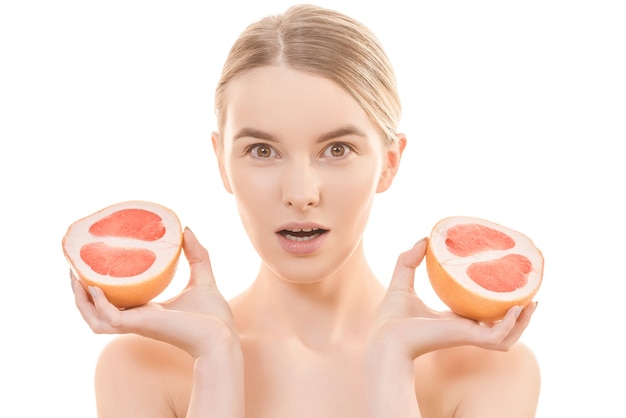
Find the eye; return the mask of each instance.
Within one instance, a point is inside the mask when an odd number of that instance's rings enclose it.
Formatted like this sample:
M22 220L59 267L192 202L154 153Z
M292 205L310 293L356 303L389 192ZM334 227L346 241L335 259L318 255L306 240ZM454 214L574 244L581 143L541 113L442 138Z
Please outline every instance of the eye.
M254 144L246 149L246 153L250 154L253 158L262 159L276 158L278 155L276 151L270 146L265 144Z
M353 148L347 144L337 142L339 143L333 143L328 146L323 152L323 157L333 159L339 159L346 158L352 151L353 153Z

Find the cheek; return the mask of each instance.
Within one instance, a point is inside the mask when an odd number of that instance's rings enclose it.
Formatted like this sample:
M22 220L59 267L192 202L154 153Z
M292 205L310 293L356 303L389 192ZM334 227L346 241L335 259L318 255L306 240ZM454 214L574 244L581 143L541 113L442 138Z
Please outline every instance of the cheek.
M267 213L271 213L272 207L278 197L277 179L267 170L232 169L229 176L231 185L237 204L242 219L245 224L256 219L263 218Z
M340 209L340 211L348 219L357 217L360 215L368 216L376 190L378 182L377 172L375 167L368 167L358 171L345 172L326 179L324 190L322 193L322 200L326 202L331 202L332 205Z

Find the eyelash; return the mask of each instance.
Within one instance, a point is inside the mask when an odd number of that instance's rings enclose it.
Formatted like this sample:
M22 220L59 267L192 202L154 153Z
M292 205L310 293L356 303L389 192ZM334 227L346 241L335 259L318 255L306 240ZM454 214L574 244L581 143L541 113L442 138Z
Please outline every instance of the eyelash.
M263 143L258 143L248 146L245 150L245 154L250 155L254 158L263 159L275 158L278 153L273 147L267 144ZM322 155L334 147L340 146L344 148L344 155L337 157L328 157L332 159L340 160L345 158L353 152L356 152L356 148L349 144L342 142L335 142L330 144L324 148L321 154ZM261 157L255 154L255 150L261 149L259 148L267 148L272 155L268 157Z
M356 151L355 147L349 144L342 142L337 142L329 144L323 151L322 154L324 154L328 151L330 151L333 147L337 147L340 146L344 148L344 154L338 157L330 157L331 159L335 159L340 160L348 157L351 153Z
M268 157L261 157L257 155L254 154L255 150L257 150L260 148L266 148L271 151L269 152L272 154L278 154L274 148L266 144L260 143L256 144L253 144L249 146L245 149L245 153L246 155L250 155L254 158L261 159L265 159L272 158L272 156Z

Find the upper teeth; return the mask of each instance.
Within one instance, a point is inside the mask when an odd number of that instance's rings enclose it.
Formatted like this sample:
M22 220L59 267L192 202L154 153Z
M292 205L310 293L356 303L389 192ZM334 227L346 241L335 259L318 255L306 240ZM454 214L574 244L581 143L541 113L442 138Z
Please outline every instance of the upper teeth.
M303 228L299 229L290 229L287 231L294 232L313 232L311 231L316 230L319 228Z

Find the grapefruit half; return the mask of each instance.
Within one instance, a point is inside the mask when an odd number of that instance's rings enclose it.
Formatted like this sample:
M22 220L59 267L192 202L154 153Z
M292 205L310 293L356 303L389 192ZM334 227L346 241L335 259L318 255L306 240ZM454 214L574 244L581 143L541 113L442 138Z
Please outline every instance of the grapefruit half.
M426 253L426 264L428 276L434 290L441 300L453 311L459 315L479 321L489 322L501 319L510 307L517 305L526 306L536 294L542 281L544 260L541 252L527 236L517 231L487 220L464 216L452 216L439 221L432 229Z
M98 211L71 224L62 240L64 254L74 274L85 288L89 286L96 286L102 289L110 302L119 308L126 308L144 304L156 297L169 285L174 276L182 248L182 227L178 217L173 211L161 205L145 201L128 201L115 204Z

